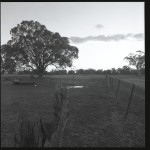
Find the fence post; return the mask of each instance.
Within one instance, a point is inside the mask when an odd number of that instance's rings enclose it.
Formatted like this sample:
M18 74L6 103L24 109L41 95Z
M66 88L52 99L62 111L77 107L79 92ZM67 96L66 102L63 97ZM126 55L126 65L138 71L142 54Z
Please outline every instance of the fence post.
M54 96L56 96L54 108L55 112L53 114L54 119L57 121L57 124L55 132L52 134L51 138L47 147L61 147L62 143L62 138L64 129L66 125L69 115L69 103L67 99L67 89L65 88L60 88L57 92L56 90L56 95ZM59 108L58 106L59 103Z
M117 99L119 88L120 84L120 80L119 79L118 84L116 95L116 99Z
M129 108L131 101L133 93L134 87L135 86L134 83L131 91L131 94L129 100L126 113L125 116L125 120L127 117Z

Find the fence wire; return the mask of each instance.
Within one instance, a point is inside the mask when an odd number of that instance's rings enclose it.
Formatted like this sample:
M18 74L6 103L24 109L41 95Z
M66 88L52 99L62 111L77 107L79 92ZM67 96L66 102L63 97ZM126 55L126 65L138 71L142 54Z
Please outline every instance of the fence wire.
M108 76L106 76L106 79L108 87L113 91L116 96L116 100L120 103L122 104L122 108L123 108L125 112L125 118L127 117L128 113L133 113L141 117L145 118L145 88L137 86L137 85L127 82L124 81L119 79Z

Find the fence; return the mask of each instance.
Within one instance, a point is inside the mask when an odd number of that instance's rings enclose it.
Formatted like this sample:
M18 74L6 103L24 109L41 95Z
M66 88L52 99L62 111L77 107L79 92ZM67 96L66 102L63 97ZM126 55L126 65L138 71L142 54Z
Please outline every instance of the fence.
M116 78L110 77L111 76L106 76L107 86L114 92L117 101L122 101L123 105L127 108L123 108L126 109L125 114L125 120L127 117L129 112L137 113L139 115L143 115L144 117L145 111L145 88L140 87L134 84L129 83Z
M17 147L60 147L62 143L62 137L65 126L68 119L69 113L69 109L67 97L67 89L65 88L60 87L56 92L55 94L55 98L53 108L54 109L53 114L53 118L51 122L45 122L40 119L36 121L33 121L25 119L23 115L19 114L17 121L17 128L14 134L14 146Z

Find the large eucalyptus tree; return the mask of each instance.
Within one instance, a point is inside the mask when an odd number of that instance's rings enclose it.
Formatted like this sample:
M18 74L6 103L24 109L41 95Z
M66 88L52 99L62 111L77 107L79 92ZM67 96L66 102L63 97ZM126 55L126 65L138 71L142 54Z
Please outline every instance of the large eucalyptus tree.
M11 40L8 41L6 45L2 47L5 51L10 52L10 50L8 51L4 49L6 49L11 47L11 53L11 57L15 58L14 60L20 64L22 64L22 66L31 68L31 69L36 71L40 78L43 74L46 69L49 65L54 65L57 67L71 67L73 62L73 59L77 59L78 57L78 48L74 46L71 46L68 38L67 37L63 37L57 32L52 32L48 30L45 26L36 21L30 20L32 21L23 21L15 27L11 29L10 33L11 35Z

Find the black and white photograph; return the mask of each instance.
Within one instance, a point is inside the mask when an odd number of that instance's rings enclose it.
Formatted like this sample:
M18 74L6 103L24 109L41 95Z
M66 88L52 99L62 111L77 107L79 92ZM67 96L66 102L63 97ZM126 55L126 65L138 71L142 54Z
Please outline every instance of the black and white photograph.
M145 2L1 2L1 147L24 147L28 148L33 147L40 147L44 148L51 147L63 148L67 147L72 148L76 147L79 148L93 148L97 147L102 148L140 148L145 148Z

